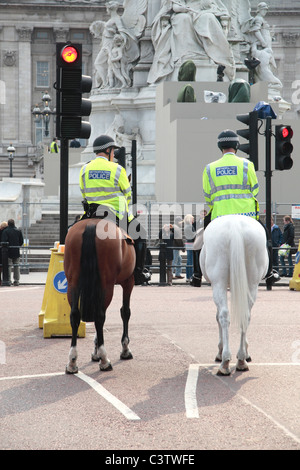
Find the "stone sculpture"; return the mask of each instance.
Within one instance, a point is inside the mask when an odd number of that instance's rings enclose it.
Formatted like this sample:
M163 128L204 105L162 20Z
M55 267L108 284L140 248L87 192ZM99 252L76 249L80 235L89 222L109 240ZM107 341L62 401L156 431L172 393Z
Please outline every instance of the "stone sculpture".
M229 78L233 79L235 75L235 65L232 51L226 36L227 28L223 29L219 20L228 24L230 18L228 10L220 0L211 1L203 0L163 0L160 9L153 22L152 29L152 40L155 52L153 63L148 76L148 83L153 84L167 78L174 69L176 65L180 66L184 62L189 59L194 60L206 58L213 60L216 64L220 64L226 67L225 71Z
M132 82L132 69L137 62L140 54L139 45L139 40L145 27L146 20L144 14L147 7L147 0L125 0L123 5L124 9L122 16L119 15L118 10L121 5L115 1L108 2L107 7L107 11L110 15L110 19L106 22L100 21L96 21L91 24L90 29L91 33L96 37L102 37L101 47L95 61L95 77L96 87L104 88L115 87L120 88L129 87Z

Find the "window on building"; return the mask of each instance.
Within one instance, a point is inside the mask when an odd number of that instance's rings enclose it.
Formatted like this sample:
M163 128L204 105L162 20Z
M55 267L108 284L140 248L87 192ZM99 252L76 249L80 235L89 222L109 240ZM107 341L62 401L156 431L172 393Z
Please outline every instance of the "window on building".
M43 142L44 129L43 128L43 119L40 119L39 121L35 123L35 145L37 145L42 142Z
M41 61L37 61L36 66L36 86L39 87L49 87L49 62Z
M71 37L73 41L76 40L84 40L85 38L85 33L83 32L71 32Z
M49 33L46 31L37 31L36 34L36 38L39 39L49 39Z

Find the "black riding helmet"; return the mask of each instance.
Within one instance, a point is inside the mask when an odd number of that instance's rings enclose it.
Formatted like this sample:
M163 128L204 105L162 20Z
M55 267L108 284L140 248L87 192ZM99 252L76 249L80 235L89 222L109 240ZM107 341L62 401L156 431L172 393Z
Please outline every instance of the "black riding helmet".
M120 148L115 142L113 138L107 135L101 135L94 140L93 145L93 152L97 154L101 152L108 153L105 151L109 148Z
M217 144L218 142L218 147L222 150L224 149L233 148L237 150L240 147L239 138L237 134L233 131L229 129L225 130L219 134Z

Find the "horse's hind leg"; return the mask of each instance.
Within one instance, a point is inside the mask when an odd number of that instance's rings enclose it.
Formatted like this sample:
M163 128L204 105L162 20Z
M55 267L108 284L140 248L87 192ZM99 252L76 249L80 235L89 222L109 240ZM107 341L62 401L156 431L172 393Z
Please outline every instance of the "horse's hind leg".
M248 357L247 349L246 332L241 332L240 347L237 356L238 362L237 360L236 369L238 371L248 371L249 369L247 362L247 355Z
M219 320L219 316L218 311L216 317L217 321L219 330L219 338L218 349L218 353L215 359L215 362L222 362L222 358L223 344L222 333L222 329Z
M133 357L129 347L129 343L130 341L128 331L129 320L131 315L130 304L130 298L132 290L134 283L133 277L127 280L123 285L123 304L120 310L121 316L123 323L123 332L121 341L122 347L122 351L120 355L120 359L127 360L132 359Z
M251 362L251 358L248 353L248 344L246 336L246 332L241 331L240 346L237 355L237 359L236 370L239 371L249 371L248 362ZM250 322L250 313L254 302L251 300L249 300L249 309L248 326ZM256 294L254 290L252 293L251 291L251 298L256 298Z
M112 366L110 361L108 358L106 350L104 346L104 340L103 327L105 322L106 314L105 310L101 309L100 315L95 321L96 334L94 340L95 348L91 358L94 361L100 362L99 369L102 371L108 371L112 370Z
M229 323L230 325L229 312L227 302L227 290L225 286L219 285L215 285L213 288L213 294L214 300L218 310L217 318L219 326L220 331L219 350L219 356L222 348L222 352L221 363L217 375L230 375L231 371L229 365L231 358L231 354L229 346Z
M71 296L72 297L71 306L70 321L72 329L72 333L71 348L69 354L69 362L66 367L66 374L74 374L78 372L77 361L78 354L77 353L77 336L78 330L80 323L81 317L80 312L78 306L78 294L73 289Z

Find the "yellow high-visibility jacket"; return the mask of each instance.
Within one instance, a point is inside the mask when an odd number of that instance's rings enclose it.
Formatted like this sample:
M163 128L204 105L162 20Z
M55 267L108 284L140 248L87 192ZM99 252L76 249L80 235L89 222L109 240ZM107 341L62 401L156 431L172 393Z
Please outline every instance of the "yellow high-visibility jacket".
M256 198L259 191L259 187L254 165L251 161L239 157L232 153L226 153L218 160L207 165L203 173L203 189L206 202L211 209L211 220L224 215L239 214L249 216L258 219L259 215L259 206Z
M80 188L83 196L89 204L93 203L109 207L116 216L121 220L128 214L128 222L134 218L129 209L129 205L131 201L131 187L125 169L116 163L108 161L105 157L97 157L87 163L81 168L80 175Z
M58 153L58 146L57 142L53 141L52 142L50 146L50 153Z

